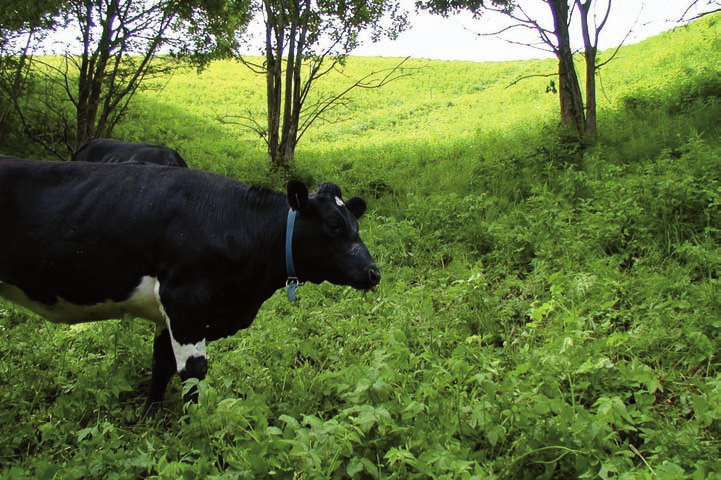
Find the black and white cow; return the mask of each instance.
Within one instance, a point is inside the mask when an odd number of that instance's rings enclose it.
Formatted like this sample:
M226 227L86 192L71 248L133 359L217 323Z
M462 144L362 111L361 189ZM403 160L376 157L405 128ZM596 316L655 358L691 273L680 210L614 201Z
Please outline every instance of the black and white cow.
M130 163L153 164L188 168L187 164L177 151L172 148L144 143L133 143L110 139L100 138L91 140L83 144L71 157L71 161L97 162L104 163Z
M323 183L313 195L302 182L289 181L286 194L247 185L204 171L164 167L150 168L137 164L116 165L63 162L41 162L0 157L0 296L30 309L52 322L75 323L132 316L149 319L157 325L153 356L151 386L144 412L153 414L162 402L167 385L177 369L182 379L206 377L206 342L225 337L250 326L263 302L289 281L328 282L368 290L380 282L380 273L359 235L358 220L366 209L366 201L357 196L343 202L338 185Z

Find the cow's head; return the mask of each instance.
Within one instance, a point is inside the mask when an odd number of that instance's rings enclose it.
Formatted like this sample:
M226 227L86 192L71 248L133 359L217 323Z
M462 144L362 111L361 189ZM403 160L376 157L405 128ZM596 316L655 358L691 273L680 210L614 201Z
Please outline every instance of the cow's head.
M380 273L359 235L358 220L366 210L366 201L358 196L343 202L340 187L331 183L323 183L315 194L310 195L305 184L298 181L289 181L287 187L289 206L297 212L297 217L292 242L295 267L299 280L319 283L326 281L340 285L347 285L360 289L370 289L380 282Z

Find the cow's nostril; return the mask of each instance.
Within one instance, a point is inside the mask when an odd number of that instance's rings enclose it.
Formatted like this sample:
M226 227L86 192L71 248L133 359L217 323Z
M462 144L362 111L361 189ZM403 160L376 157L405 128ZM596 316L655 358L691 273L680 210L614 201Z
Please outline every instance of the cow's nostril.
M376 266L369 268L368 272L370 281L375 285L379 283L381 278L380 272Z

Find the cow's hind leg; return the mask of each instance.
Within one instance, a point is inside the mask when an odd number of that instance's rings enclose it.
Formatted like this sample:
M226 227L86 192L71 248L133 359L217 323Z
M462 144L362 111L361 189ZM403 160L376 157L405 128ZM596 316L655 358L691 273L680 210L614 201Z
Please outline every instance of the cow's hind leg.
M144 409L144 417L153 417L158 413L164 400L165 393L168 383L176 371L176 363L174 355L169 330L165 328L157 332L154 340L151 383L150 390Z

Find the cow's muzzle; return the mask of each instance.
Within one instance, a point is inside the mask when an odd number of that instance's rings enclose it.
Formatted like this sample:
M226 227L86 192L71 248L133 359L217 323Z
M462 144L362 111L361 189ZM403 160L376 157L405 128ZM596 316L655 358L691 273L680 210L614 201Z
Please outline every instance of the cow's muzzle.
M380 271L376 265L373 265L368 268L367 273L368 279L370 284L370 288L374 287L380 283L381 277Z

